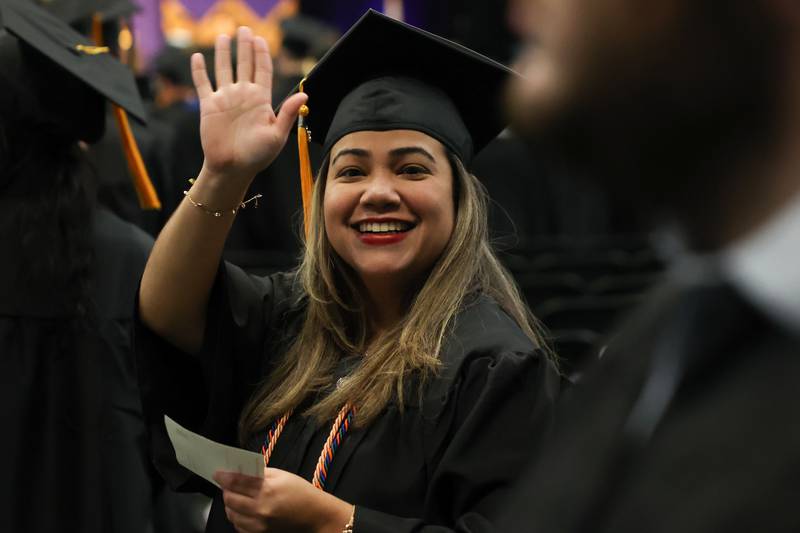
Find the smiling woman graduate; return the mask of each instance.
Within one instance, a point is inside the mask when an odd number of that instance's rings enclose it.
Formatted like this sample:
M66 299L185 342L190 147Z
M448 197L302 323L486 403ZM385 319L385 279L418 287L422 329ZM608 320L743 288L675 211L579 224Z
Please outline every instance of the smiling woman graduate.
M288 97L275 114L270 102L271 66L266 43L243 27L239 32L235 82L227 36L216 40L216 89L211 88L201 56L192 57L194 78L201 101L201 133L206 157L202 171L155 245L140 286L138 347L142 388L158 469L173 485L188 490L204 490L214 497L207 531L317 531L321 532L492 531L495 510L548 425L560 377L543 349L535 322L488 243L485 192L466 167L472 155L502 130L499 99L511 71L465 48L370 11L347 33L309 75L302 92ZM254 175L276 158L305 102L304 123L323 144L325 160L308 197L305 255L296 271L257 279L220 260L225 238ZM268 465L263 479L218 472L220 491L178 466L162 425L164 413L212 439L262 452Z

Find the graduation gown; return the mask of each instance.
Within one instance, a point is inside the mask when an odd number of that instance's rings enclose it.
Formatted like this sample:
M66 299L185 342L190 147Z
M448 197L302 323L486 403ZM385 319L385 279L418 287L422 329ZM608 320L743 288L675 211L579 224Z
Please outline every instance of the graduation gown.
M441 354L445 368L439 377L428 382L423 401L411 402L403 413L391 405L369 427L352 429L335 455L325 490L357 506L355 532L450 531L494 531L493 518L506 488L511 484L548 427L560 380L552 366L508 316L490 298L480 297L461 312ZM213 290L204 347L198 357L180 353L139 324L136 343L143 400L156 466L173 487L206 492L214 499L206 531L231 532L219 491L177 464L163 424L164 413L213 440L237 446L236 427L244 403L287 347L303 318L303 305L290 275L278 274L263 278L251 277L235 266L223 264ZM292 472L310 480L330 427L296 413L289 420L271 458L270 466ZM245 446L259 452L265 435L263 431ZM357 359L342 360L338 373L344 376Z
M134 294L153 240L148 235L101 208L94 213L92 241L93 254L90 293L93 308L88 322L74 335L65 334L63 326L74 319L74 312L60 293L42 279L28 285L24 272L31 265L21 264L21 238L7 218L1 215L0 235L5 258L0 266L0 419L6 433L0 441L0 531L40 532L77 531L88 533L146 531L151 519L151 470L145 452L144 431L131 347Z
M800 340L751 307L732 287L723 284L696 292L665 285L654 292L612 340L604 356L561 406L553 435L508 502L502 523L506 531L534 530L541 533L602 532L626 533L800 531L800 422L798 387L800 383Z

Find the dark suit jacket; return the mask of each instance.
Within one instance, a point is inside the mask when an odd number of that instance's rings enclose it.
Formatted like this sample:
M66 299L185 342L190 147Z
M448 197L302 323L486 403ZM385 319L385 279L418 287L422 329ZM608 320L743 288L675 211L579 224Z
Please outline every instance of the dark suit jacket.
M800 340L768 320L729 288L719 291L702 314L691 321L687 363L675 385L672 399L651 423L653 433L644 437L632 430L647 381L656 389L670 380L654 372L654 355L659 349L678 350L668 332L681 294L675 287L660 287L612 340L605 356L562 404L555 434L533 464L505 510L505 530L543 533L596 532L657 532L800 531Z

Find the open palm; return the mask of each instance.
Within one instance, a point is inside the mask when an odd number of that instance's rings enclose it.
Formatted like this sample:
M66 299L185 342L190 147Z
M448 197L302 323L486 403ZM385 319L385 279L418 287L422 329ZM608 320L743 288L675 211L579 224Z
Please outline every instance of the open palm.
M253 36L249 28L241 27L238 31L238 53L235 81L231 61L230 39L224 35L218 37L215 46L215 68L217 88L213 89L207 73L204 58L200 53L192 56L192 68L193 80L199 96L201 119L200 130L206 168L212 172L250 179L273 161L285 144L300 107L305 102L306 96L299 94L287 100L276 117L272 107L272 61L264 38Z

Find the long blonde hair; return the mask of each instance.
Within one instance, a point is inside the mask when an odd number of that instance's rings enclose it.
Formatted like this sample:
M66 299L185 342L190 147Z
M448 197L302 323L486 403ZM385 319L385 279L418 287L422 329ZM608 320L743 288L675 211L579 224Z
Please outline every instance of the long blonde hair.
M318 400L303 413L322 422L332 419L346 402L351 401L357 408L356 424L366 426L392 401L403 409L405 380L414 373L423 381L440 370L439 354L453 320L469 296L482 293L492 297L514 320L535 345L545 347L540 327L523 301L511 276L498 260L489 242L487 222L487 195L483 186L454 155L449 158L454 177L455 225L449 242L422 285L409 301L407 314L396 326L378 338L370 339L362 289L356 273L333 250L325 232L323 207L328 161L324 163L315 183L310 226L303 259L296 272L297 280L305 294L305 317L298 334L275 369L245 407L240 422L240 437L243 441L313 395L318 393ZM342 357L361 355L361 363L338 387L334 387L334 369Z

